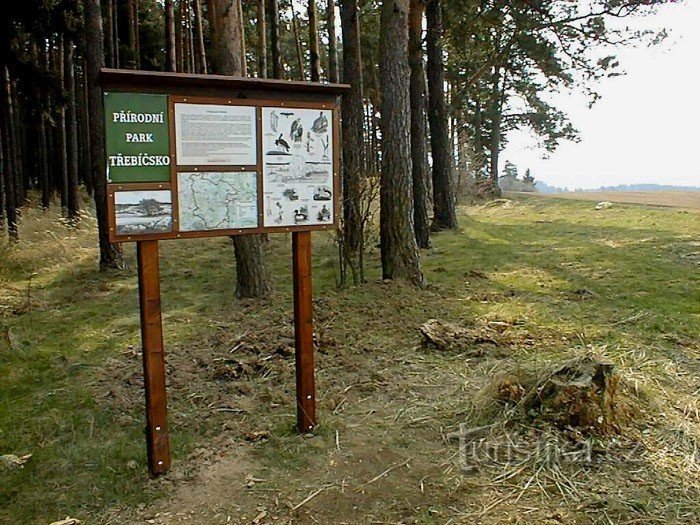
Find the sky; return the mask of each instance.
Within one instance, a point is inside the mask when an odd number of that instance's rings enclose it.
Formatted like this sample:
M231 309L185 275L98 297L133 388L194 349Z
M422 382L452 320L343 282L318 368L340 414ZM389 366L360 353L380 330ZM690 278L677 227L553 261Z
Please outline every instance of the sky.
M146 199L154 199L162 203L166 203L170 201L170 191L165 191L157 190L155 191L119 191L115 193L115 200L116 204L137 204Z
M514 132L509 137L509 143L501 157L501 164L508 160L516 164L521 174L529 168L536 179L558 187L579 188L593 188L623 184L646 183L700 186L700 56L700 0L687 0L681 4L663 6L653 16L631 20L628 26L637 29L666 27L671 35L659 46L619 50L618 56L627 75L602 81L598 90L604 97L588 110L587 99L581 93L553 95L551 101L571 117L572 123L580 131L581 143L564 142L548 159L543 159L543 150L534 149L536 142L525 132Z

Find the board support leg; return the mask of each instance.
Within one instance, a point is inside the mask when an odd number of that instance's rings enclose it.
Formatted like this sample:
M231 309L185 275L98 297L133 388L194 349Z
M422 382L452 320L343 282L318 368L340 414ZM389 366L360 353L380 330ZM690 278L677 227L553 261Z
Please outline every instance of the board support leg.
M163 339L160 294L158 241L137 241L137 250L140 308L146 407L146 434L149 471L154 476L166 473L170 467L169 434L168 428Z
M311 232L294 232L292 236L293 255L294 311L297 413L297 424L299 432L306 433L313 431L316 425L316 406L314 368L313 326L312 283L311 250Z

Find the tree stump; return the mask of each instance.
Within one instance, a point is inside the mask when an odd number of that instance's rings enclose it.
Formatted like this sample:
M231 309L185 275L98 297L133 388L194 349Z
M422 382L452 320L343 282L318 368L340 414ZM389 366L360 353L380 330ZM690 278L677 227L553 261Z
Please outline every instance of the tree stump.
M561 427L569 427L592 431L599 434L610 434L618 431L617 421L616 398L618 379L612 363L603 361L595 356L588 355L571 361L548 375L524 396L519 403L520 407L536 419L548 420Z

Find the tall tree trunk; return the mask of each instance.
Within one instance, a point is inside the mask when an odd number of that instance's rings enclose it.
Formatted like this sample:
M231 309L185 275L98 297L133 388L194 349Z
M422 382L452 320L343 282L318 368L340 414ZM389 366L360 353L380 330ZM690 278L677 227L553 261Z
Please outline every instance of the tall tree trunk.
M332 83L337 83L339 80L338 57L338 44L336 30L336 23L335 0L328 0L327 8L328 12L328 30L329 42L328 51L329 61L328 80Z
M188 36L189 42L190 64L190 69L192 73L197 73L199 70L199 58L196 53L195 33L192 8L193 8L193 4L188 7Z
M56 167L54 156L55 149L54 144L54 132L50 116L54 106L54 96L48 91L45 96L44 107L44 122L46 149L46 157L45 161L47 169L46 176L47 183L46 188L48 195L45 201L47 209L55 189ZM49 45L43 45L43 67L46 72L50 72L52 65L51 52L52 46L49 41Z
M266 0L258 0L257 7L257 18L258 40L258 78L267 78L268 74L267 69L267 34L266 11Z
M164 8L165 14L165 49L166 71L171 72L177 72L177 63L175 39L175 14L173 0L165 0Z
M282 79L283 77L280 35L280 20L278 0L269 0L269 7L268 11L270 32L272 68L272 77L276 79Z
M3 158L4 162L3 168L4 182L5 213L9 238L13 241L18 241L17 210L15 182L15 164L13 138L13 133L12 129L14 120L13 115L13 103L11 89L11 81L7 67L3 67L2 74L2 118L0 122L0 129L2 137Z
M475 133L473 141L474 145L474 161L475 163L474 176L476 180L482 177L484 168L484 155L482 139L483 125L483 120L482 116L481 103L478 96L475 102L475 112L474 116L475 120L474 129L475 127Z
M309 35L310 59L310 66L311 82L320 82L320 64L319 43L318 34L317 11L316 0L308 0Z
M68 213L68 169L66 111L66 101L62 101L58 111L58 150L60 177L60 193L62 212L65 217ZM65 91L65 78L64 55L65 42L63 34L59 34L56 45L55 60L55 70L61 89Z
M192 38L191 25L190 8L188 0L182 0L181 15L181 23L183 38L183 72L189 73L193 73L192 62L192 57L191 36Z
M363 271L361 264L361 254L363 242L363 223L361 214L362 202L362 181L365 170L364 115L364 104L359 13L357 0L342 0L341 9L341 20L343 36L343 80L351 85L351 89L344 97L342 107L343 204L344 220L344 229L343 234L345 263L350 266L355 284L359 284Z
M363 115L363 136L364 158L364 169L366 173L372 173L371 157L372 155L371 128L371 101L365 100L363 107L364 112Z
M108 27L108 32L110 32L113 42L114 52L114 68L120 68L122 64L120 48L119 33L118 0L106 0L112 3L112 8L113 16L112 25Z
M297 60L299 71L299 77L301 80L305 80L304 61L303 53L301 44L300 35L299 24L297 15L296 10L293 3L291 4L292 14L292 24L293 36L295 41Z
M101 89L99 83L99 73L104 63L102 21L99 0L85 0L84 8L86 41L86 67L88 78L88 98L90 118L91 138L91 158L95 205L97 218L100 250L100 270L122 267L122 255L119 246L109 242L109 230L107 208L107 191L105 169L105 141L103 125L104 119L104 109Z
M428 179L430 175L428 160L428 144L426 79L423 58L422 36L424 5L421 0L411 0L410 7L409 32L409 62L411 69L410 89L411 107L411 144L415 235L418 248L430 248L430 228L428 212Z
M15 179L14 183L16 204L18 211L27 199L25 169L23 159L27 157L22 153L25 149L24 138L25 134L23 131L25 118L22 117L22 108L18 92L17 81L11 83L12 104L15 109L13 113L14 122L12 127L13 137L12 137L14 148L14 173Z
M49 194L49 199L53 199L53 195L56 188L55 182L57 175L55 156L55 141L52 115L54 110L55 100L52 90L48 90L45 94L44 107L45 132L46 146L47 185L47 190ZM50 39L42 45L43 53L43 68L46 73L52 72L52 54L53 45Z
M244 36L241 40L240 46L241 60L243 65L243 69L242 76L248 76L247 51L246 46L245 33L245 29L243 13L243 8L241 4L241 7L238 11L238 21Z
M131 69L140 69L139 29L138 24L139 24L138 9L139 0L128 0L127 6L128 14L128 26L130 58L129 65Z
M445 95L445 69L443 51L443 37L442 7L440 0L431 0L427 5L426 11L427 25L427 67L429 98L429 119L431 138L433 169L433 178L434 218L432 228L436 230L457 228L455 180L454 173L454 162L448 127L448 111Z
M79 214L80 208L79 204L78 183L78 130L76 100L76 92L74 58L74 46L73 41L69 39L65 46L65 82L67 97L66 127L67 133L67 183L68 197L67 201L68 215L69 220L74 224L79 220Z
M82 139L80 145L82 178L87 192L92 197L94 193L92 172L91 167L91 154L90 123L88 93L89 93L87 75L86 59L84 56L82 62L81 95L81 136Z
M457 118L456 111L449 111L450 133L450 141L452 153L452 156L454 160L453 164L455 173L455 177L457 176L456 172L459 168L460 161L457 137ZM456 88L454 82L448 82L449 90L449 95L448 108L452 108L456 105L454 103L456 96ZM455 186L456 196L458 192L458 186Z
M105 16L104 24L107 29L105 32L105 60L108 67L115 68L115 55L113 33L114 18L116 14L112 0L107 0L105 10L104 8Z
M188 41L189 63L190 72L195 73L198 71L197 66L198 59L195 55L194 31L193 26L193 22L191 10L192 10L192 5L188 3L187 16L187 29L188 27L187 35Z
M49 209L51 198L51 189L48 146L47 139L47 135L46 118L44 114L44 102L41 97L41 93L37 93L36 102L39 109L38 120L38 140L40 163L40 176L41 204L42 208Z
M499 170L498 172L500 150L502 111L501 80L500 68L496 67L494 73L492 81L491 112L490 153L490 168L489 172L492 189L495 195L500 195L499 180Z
M183 14L183 0L179 0L175 13L175 28L176 50L176 65L177 71L181 72L185 72L184 44L184 40L182 20Z
M374 106L371 106L372 111L370 115L370 120L372 127L372 138L373 142L372 161L373 170L376 174L382 169L381 164L381 153L382 149L380 137L380 128L379 119Z
M410 72L408 60L408 30L409 0L383 0L381 15L380 71L381 85L383 95L381 108L382 162L380 200L381 207L380 228L383 275L385 279L405 279L416 285L423 285L423 279L413 225L413 207L411 147L409 134L410 130Z
M4 141L3 136L2 125L0 122L0 230L5 229L6 219L5 182L6 166L4 160L4 154L3 150L4 146L3 141ZM0 109L0 115L2 115L2 111Z
M194 44L197 67L196 73L207 74L207 67L205 46L204 37L203 20L201 0L193 0L194 20L195 27Z
M139 20L139 0L133 0L134 4L133 27L133 34L135 42L136 60L136 68L139 69L141 68L140 45Z
M208 0L208 12L211 31L211 62L213 72L217 74L240 76L246 76L246 66L242 52L244 36L244 31L241 21L241 7L240 0ZM235 252L237 275L237 295L242 298L253 298L267 296L271 290L271 282L264 255L264 235L245 235L232 238Z

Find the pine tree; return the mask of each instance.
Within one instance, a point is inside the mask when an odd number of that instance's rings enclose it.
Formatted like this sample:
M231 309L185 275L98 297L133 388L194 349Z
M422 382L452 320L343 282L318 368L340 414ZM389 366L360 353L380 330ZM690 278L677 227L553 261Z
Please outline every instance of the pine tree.
M312 82L320 82L320 61L319 46L318 31L316 0L308 0L309 35L310 59L310 76Z
M411 0L410 7L409 34L409 61L411 69L410 91L411 105L411 140L414 216L414 224L416 240L419 248L430 248L430 227L428 213L429 187L428 182L429 175L428 154L427 101L425 66L424 68L422 39L424 4L422 0Z
M102 93L99 83L100 70L104 65L103 39L101 9L99 0L85 0L84 8L86 40L86 71L88 82L88 101L90 117L91 141L90 151L95 203L98 222L98 231L100 250L100 268L104 270L122 267L122 256L120 247L109 242L109 230L107 210L107 193L105 161L104 112Z
M343 38L343 80L351 85L351 89L344 97L342 106L343 190L343 205L344 219L343 223L344 261L351 269L356 284L362 280L362 271L363 227L361 214L362 204L362 183L365 163L364 136L364 102L359 10L357 0L342 0L341 9L341 19Z
M329 41L328 52L329 67L328 70L328 80L332 83L337 83L339 80L338 57L338 45L336 31L336 11L335 0L327 0L327 25Z
M164 7L165 42L165 67L166 71L174 72L177 71L176 43L175 30L175 14L173 0L165 0Z
M266 10L266 0L258 0L257 5L258 46L258 78L268 78L267 63L267 33Z
M445 92L445 75L442 9L441 0L430 0L426 6L427 29L427 67L429 98L429 108L428 115L430 127L433 167L433 190L434 216L432 228L438 230L457 228L456 199L453 150L448 129L448 110Z
M381 15L380 76L382 92L381 117L381 131L383 144L380 198L381 211L380 218L380 232L383 275L385 279L404 279L416 285L423 285L423 278L414 231L413 216L412 167L410 136L410 70L408 60L408 30L409 0L383 0Z

